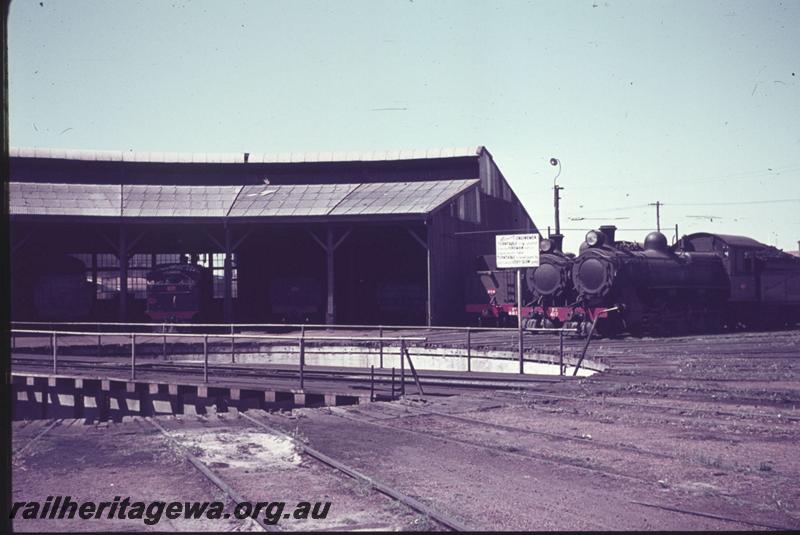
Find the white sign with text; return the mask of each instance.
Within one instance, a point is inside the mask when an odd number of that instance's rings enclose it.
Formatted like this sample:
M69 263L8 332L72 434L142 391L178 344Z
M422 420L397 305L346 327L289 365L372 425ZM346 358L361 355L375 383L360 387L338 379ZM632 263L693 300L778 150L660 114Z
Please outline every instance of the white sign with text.
M515 234L513 235L496 235L496 265L498 269L509 268L535 267L539 266L539 234Z

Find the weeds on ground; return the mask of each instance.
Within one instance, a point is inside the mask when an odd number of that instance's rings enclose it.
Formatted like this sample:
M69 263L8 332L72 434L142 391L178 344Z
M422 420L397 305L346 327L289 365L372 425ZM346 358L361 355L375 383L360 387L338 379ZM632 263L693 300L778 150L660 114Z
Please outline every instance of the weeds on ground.
M308 444L308 438L306 434L300 431L299 427L297 424L290 434L291 438L296 441L304 444Z
M724 464L720 457L711 457L707 456L700 454L702 455L698 455L697 460L700 464L706 467L711 468L719 469L723 468Z
M426 532L437 531L441 528L439 524L432 519L427 515L421 515L414 518L411 524L410 530L417 531L422 531Z
M358 497L364 498L370 495L373 491L372 486L367 482L363 480L357 480L352 483L352 490Z

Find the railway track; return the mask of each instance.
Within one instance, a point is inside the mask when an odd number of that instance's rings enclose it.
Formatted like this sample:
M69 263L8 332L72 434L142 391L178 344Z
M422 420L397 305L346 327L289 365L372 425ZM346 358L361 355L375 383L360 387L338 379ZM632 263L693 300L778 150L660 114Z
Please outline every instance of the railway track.
M55 427L63 423L63 419L52 419L42 422L40 422L41 426L37 428L35 434L26 441L25 444L20 447L13 450L12 455L13 462L17 462L23 458L24 458L26 452L32 445Z
M593 447L610 451L623 451L659 459L666 459L682 463L688 461L693 465L704 467L703 461L691 459L670 454L616 444L608 444L571 436L519 428L427 409L419 410L403 405L404 411L412 410L411 414L406 413L386 418L376 418L353 409L334 411L336 416L360 423L433 438L479 448L503 455L526 457L559 464L618 479L636 482L655 487L662 482L645 477L633 476L595 466L582 465L569 458L561 458L520 450L512 451L475 440L465 440L457 438L451 433L441 433L404 428L386 422L394 420L423 417L434 417L467 424L471 433L477 428L484 428L503 431L521 435L533 435L567 442L578 443L584 447ZM750 519L719 515L708 512L694 510L684 507L673 507L635 501L630 502L635 504L679 513L698 516L755 527L786 530L792 528L778 523L754 521ZM738 500L739 505L748 505L756 509L761 508L759 503L745 503ZM726 494L720 494L724 498L730 498ZM791 484L793 479L786 481Z
M557 458L552 456L538 454L528 451L498 448L496 444L489 444L474 440L466 440L455 437L453 433L441 433L404 428L389 424L383 419L376 419L362 414L354 415L352 410L343 411L337 410L334 414L338 417L362 424L382 428L396 432L413 435L479 449L493 454L525 459L535 459L545 463L555 464L590 473L623 481L633 485L644 485L649 488L658 487L661 482L646 477L634 476L595 466L588 466L567 458ZM639 505L657 507L677 513L701 516L727 523L773 529L792 529L780 524L730 516L718 515L711 512L687 508L672 507L658 504L639 503L630 501ZM477 422L483 427L502 428L506 426L487 425L483 422L467 420L470 425ZM428 413L422 411L413 416L418 416L434 414L439 417L439 413ZM746 504L757 508L758 504ZM451 415L441 414L441 416L450 417ZM639 451L638 453L654 453ZM657 453L656 457L664 457ZM521 430L511 428L515 431Z
M464 416L460 414L447 413L426 408L422 409L414 407L407 403L398 406L382 403L381 408L397 414L376 420L381 423L409 418L432 417L468 424L472 430L483 428L502 431L521 436L530 435L575 444L583 448L595 448L613 452L623 451L656 459L667 459L675 462L691 464L702 467L707 466L707 460L700 458L690 457L646 449L636 446L630 446L625 444L600 442L596 439L561 434L530 429L521 427L494 423L484 420ZM363 414L358 409L347 410L348 416L354 413ZM730 469L739 469L743 467L731 464ZM337 412L340 417L343 412ZM371 406L369 410L375 409Z
M561 401L582 403L587 402L595 404L626 407L670 412L679 411L687 411L716 416L730 416L743 419L749 418L754 419L762 419L766 418L783 421L800 421L800 412L796 415L782 413L778 414L753 413L730 411L721 411L717 409L709 409L652 403L642 395L643 399L629 402L623 401L599 394L594 396L568 396L537 392L526 392L526 396L551 401ZM690 401L701 401L695 399ZM792 408L792 412L797 411Z
M461 522L404 493L388 484L363 473L348 465L307 445L295 437L280 430L251 415L240 413L241 419L260 432L290 441L301 454L347 478L353 479L409 509L431 518L443 529L455 531L468 531L471 529ZM143 418L147 423L154 427L173 444L190 463L205 477L221 490L235 503L246 502L248 497L236 490L233 486L199 458L190 452L188 447L181 443L180 437L175 435L176 429L172 429L153 418ZM257 523L263 531L283 531L281 526L268 524L257 518L252 520ZM220 429L200 416L197 420L208 433ZM325 531L353 529L352 524L325 528ZM387 525L373 525L369 527L386 529L394 527ZM230 426L232 422L228 420L225 425ZM191 448L196 450L196 445Z
M657 459L666 459L677 462L687 462L699 466L705 466L704 460L691 458L618 443L613 444L601 442L595 439L529 429L516 426L510 426L467 417L461 415L436 411L429 408L417 409L403 403L401 414L400 407L396 408L386 405L381 406L393 411L398 411L396 415L378 419L364 413L357 409L334 412L338 416L353 419L367 423L382 424L393 429L405 430L404 428L391 425L385 422L410 418L431 417L453 421L470 425L470 430L483 428L502 431L520 436L529 435L578 445L582 448L595 448L613 452L621 451ZM454 440L452 436L440 435L434 435L445 437L449 440ZM643 479L643 481L652 483L652 480ZM555 458L554 462L561 462ZM737 469L736 465L730 468Z
M183 457L191 464L209 481L223 491L226 497L235 503L241 503L246 501L244 497L235 490L212 470L201 461L186 448L160 424L155 420L151 418L144 418L145 421L161 433L174 447L178 449ZM248 517L247 521L251 524L256 524L263 531L279 531L273 526L265 523L260 517L256 516L255 518Z

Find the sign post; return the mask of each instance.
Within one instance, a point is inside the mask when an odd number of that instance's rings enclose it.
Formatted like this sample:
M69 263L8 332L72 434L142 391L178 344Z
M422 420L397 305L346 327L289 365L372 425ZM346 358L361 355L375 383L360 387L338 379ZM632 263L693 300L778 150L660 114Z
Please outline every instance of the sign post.
M516 304L518 320L518 350L520 374L524 374L524 359L522 297L522 269L529 267L539 267L539 234L515 234L513 235L496 235L496 264L498 269L516 269Z

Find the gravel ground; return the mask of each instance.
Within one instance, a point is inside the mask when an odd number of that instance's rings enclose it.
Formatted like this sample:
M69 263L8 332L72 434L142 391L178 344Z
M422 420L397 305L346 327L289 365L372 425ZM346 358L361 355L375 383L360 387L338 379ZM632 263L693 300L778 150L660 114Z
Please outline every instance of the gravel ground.
M120 424L86 425L80 420L61 421L30 445L30 440L40 434L52 421L16 422L13 436L14 450L25 448L14 459L14 501L45 501L47 496L68 495L75 501L112 501L115 496L130 496L132 501L226 501L224 493L206 479L167 438L141 418L131 418ZM291 512L298 502L331 502L326 519L302 521L284 517L277 526L282 530L429 530L439 528L427 518L318 462L301 455L291 440L263 432L244 419L212 417L164 417L156 419L178 444L200 460L245 500L252 502L287 502L284 511ZM18 518L14 525L15 531L247 531L258 529L249 522L231 518L219 520L162 520L151 527L140 520L99 519L85 520L34 520ZM234 505L229 502L225 512L231 513Z
M592 348L612 367L603 373L576 382L542 386L541 391L462 396L428 403L406 402L312 411L294 411L302 417L290 421L271 415L271 421L304 435L311 445L377 475L478 529L718 529L800 528L800 463L795 452L800 432L800 332L732 334L672 339L635 339L603 341Z
M115 496L131 497L131 501L207 501L224 500L224 494L204 478L188 463L173 451L157 431L132 424L84 425L82 421L71 420L55 427L13 459L13 501L44 501L49 496L71 496L73 501L112 501ZM21 532L64 531L228 531L245 528L244 522L237 520L171 520L164 518L157 524L148 527L142 520L96 519L33 520L16 518L13 530ZM26 444L30 434L15 422L12 442L15 450Z

